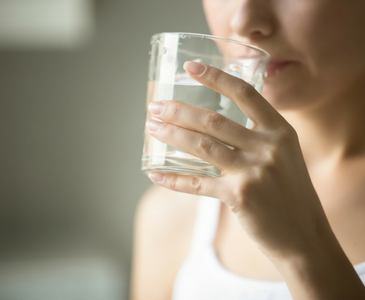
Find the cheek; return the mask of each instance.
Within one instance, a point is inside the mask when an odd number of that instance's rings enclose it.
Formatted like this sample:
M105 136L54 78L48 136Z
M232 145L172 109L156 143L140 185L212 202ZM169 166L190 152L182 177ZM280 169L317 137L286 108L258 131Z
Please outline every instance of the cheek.
M288 30L287 34L288 38L296 52L301 55L306 66L313 76L322 75L326 72L330 77L332 72L337 72L346 70L357 69L358 63L363 55L365 48L365 40L361 38L360 28L365 28L365 19L357 12L355 7L350 7L342 2L334 2L329 8L327 3L323 8L317 3L307 7L307 11L302 14L302 18L299 14L290 14L297 17L294 19L288 17L285 23L293 25L287 26Z
M352 90L358 88L358 82L364 81L365 62L363 58L365 51L365 40L362 32L365 27L365 19L361 14L362 10L358 7L347 5L340 1L334 1L332 6L320 7L320 4L314 2L299 14L299 11L289 13L285 16L280 16L283 22L284 35L289 47L298 58L300 65L299 71L295 75L291 86L295 87L290 94L294 98L298 98L298 103L306 103L320 99L330 99L348 94ZM277 95L283 96L279 91L273 90L269 97L277 100Z
M210 29L212 35L223 37L229 37L230 33L230 21L232 12L232 8L235 9L232 5L234 1L230 0L203 0L203 6L207 22Z
M299 61L298 66L293 72L293 76L283 83L266 87L263 91L264 95L277 110L295 109L306 106L323 104L347 94L353 89L357 89L358 82L364 81L365 61L362 56L365 51L365 39L361 38L362 34L360 28L365 28L365 22L362 17L351 15L347 10L339 9L329 11L318 10L301 15L298 14L294 22L294 13L281 18L284 30L285 42Z

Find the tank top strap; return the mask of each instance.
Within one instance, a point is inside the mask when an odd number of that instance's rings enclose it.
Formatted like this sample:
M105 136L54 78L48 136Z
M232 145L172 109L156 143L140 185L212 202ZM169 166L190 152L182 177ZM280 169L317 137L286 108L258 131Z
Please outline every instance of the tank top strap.
M221 200L214 198L201 196L197 203L195 224L194 227L191 245L190 249L191 253L198 251L203 248L211 246L213 244L216 234L220 214Z

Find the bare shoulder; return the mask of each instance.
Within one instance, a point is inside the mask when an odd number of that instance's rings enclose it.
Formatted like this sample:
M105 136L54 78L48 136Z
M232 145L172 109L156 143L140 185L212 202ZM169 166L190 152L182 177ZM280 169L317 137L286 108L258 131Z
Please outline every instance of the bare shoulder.
M195 220L196 206L197 196L174 192L161 187L153 186L144 194L139 203L135 217L134 240L132 271L132 280L131 291L133 300L148 299L171 299L172 287L178 271L188 254Z
M174 229L172 234L176 234L175 229L184 230L184 226L179 226L195 220L195 211L197 196L176 192L157 186L153 186L149 189L148 189L141 199L138 206L136 218L141 223L154 221L152 225L156 228L161 225L170 225L170 228L158 228L163 229L165 235L171 230L169 229Z

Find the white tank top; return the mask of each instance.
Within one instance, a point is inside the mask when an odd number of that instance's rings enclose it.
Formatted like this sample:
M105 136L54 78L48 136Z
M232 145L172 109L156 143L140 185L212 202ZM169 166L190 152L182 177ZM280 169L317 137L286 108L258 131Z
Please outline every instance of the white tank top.
M288 287L284 281L266 281L247 278L231 272L224 268L217 256L213 245L219 220L221 202L217 199L206 197L201 197L197 204L197 213L190 252L178 273L174 285L172 300L287 300L292 299ZM354 267L365 285L365 262Z

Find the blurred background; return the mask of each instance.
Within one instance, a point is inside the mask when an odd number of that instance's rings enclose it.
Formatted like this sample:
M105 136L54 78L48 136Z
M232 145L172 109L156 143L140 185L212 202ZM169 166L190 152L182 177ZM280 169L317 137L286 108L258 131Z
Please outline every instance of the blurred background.
M128 299L134 213L140 197L151 183L140 170L140 160L142 151L148 57L150 36L157 32L178 31L209 33L203 14L201 1L187 0L0 0L0 300L66 299L71 300L119 300Z

